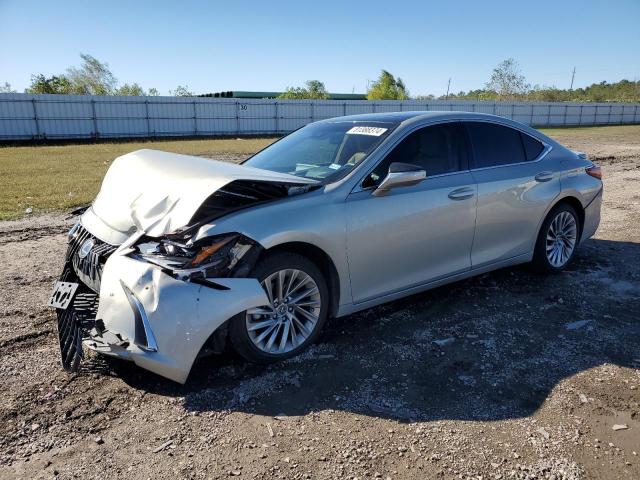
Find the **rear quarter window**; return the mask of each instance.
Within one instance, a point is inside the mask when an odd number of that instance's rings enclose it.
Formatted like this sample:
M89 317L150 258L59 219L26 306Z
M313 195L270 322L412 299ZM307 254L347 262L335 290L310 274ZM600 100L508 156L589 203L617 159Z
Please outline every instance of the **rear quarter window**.
M542 152L544 148L544 146L541 142L534 138L526 134L521 133L522 140L525 151L526 159L529 161L535 160Z
M480 168L512 164L526 161L525 151L522 138L519 131L508 127L492 123L478 122L467 122L467 126L474 152L474 168Z

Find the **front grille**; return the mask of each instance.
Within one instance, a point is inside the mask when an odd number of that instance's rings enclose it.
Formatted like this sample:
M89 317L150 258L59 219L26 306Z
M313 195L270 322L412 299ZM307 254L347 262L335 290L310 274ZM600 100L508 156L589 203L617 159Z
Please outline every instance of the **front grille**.
M107 259L118 247L109 244L98 239L87 230L80 224L73 238L69 243L66 259L72 266L79 279L93 291L99 294L103 267ZM89 251L82 251L83 245L90 240L94 244Z
M83 350L82 341L88 331L96 326L96 318L98 307L99 295L80 283L73 300L66 310L57 309L57 322L62 365L65 370L72 372L76 372L83 357ZM60 280L73 282L78 280L74 272L66 266Z

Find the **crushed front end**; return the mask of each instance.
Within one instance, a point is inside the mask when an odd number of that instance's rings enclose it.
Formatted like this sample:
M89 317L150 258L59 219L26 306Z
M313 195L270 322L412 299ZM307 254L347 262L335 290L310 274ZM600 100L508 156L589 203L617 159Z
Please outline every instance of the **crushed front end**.
M245 310L269 302L257 279L243 278L259 253L260 246L238 234L228 234L212 238L201 244L188 244L176 237L153 239L140 234L124 245L110 245L90 233L79 221L68 234L69 243L62 275L56 285L63 283L60 295L52 294L57 313L62 366L68 371L77 371L83 357L83 346L100 353L130 360L142 367L180 383L185 383L193 363L205 344L228 319ZM75 289L69 293L62 289L70 286Z

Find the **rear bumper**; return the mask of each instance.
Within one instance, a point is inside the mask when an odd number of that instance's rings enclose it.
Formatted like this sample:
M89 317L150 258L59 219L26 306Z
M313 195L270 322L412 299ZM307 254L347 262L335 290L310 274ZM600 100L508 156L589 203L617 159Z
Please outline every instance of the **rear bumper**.
M115 252L106 262L102 276L98 308L96 319L104 325L103 331L93 330L84 344L98 352L131 360L141 367L180 383L185 382L194 361L207 339L228 319L249 308L269 304L266 295L258 280L249 278L231 278L211 279L220 289L175 279L157 267Z
M584 223L580 243L596 234L599 225L601 216L601 209L603 194L603 188L599 192L591 202L584 210Z

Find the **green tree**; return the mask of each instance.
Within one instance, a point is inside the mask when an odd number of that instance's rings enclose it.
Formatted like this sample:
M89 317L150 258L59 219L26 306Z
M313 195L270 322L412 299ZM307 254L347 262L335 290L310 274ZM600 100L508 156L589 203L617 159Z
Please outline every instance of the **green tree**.
M409 98L409 93L402 79L398 77L397 79L389 72L383 69L377 81L373 82L367 93L367 100L405 100Z
M136 83L130 84L126 83L116 89L114 93L115 95L126 96L145 96L146 94L142 87Z
M188 97L194 96L194 92L190 91L188 86L184 86L180 85L175 88L175 90L169 92L171 96L175 96Z
M43 74L31 75L31 85L25 91L25 93L34 94L67 94L74 93L71 83L67 77L63 75L46 77Z
M71 67L67 69L66 76L71 84L72 88L72 93L90 95L110 95L114 93L118 82L114 75L110 71L107 63L102 63L93 56L86 54L79 54L84 63L79 67Z
M329 95L325 87L324 83L318 80L309 80L305 82L305 87L287 87L286 90L277 98L288 99L328 99Z
M157 89L152 87L152 88L149 89L147 93L148 96L158 96L160 95L158 90Z
M521 73L519 65L514 59L510 58L500 63L493 71L489 81L486 85L486 89L497 93L499 99L514 99L528 91L530 86L526 82L525 76Z
M3 82L5 83L2 85L0 85L0 93L16 93L16 91L12 89L11 85L7 82Z

